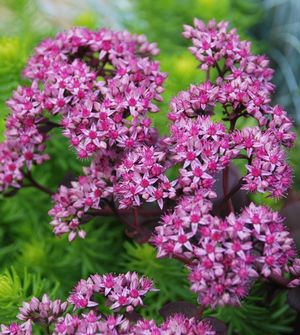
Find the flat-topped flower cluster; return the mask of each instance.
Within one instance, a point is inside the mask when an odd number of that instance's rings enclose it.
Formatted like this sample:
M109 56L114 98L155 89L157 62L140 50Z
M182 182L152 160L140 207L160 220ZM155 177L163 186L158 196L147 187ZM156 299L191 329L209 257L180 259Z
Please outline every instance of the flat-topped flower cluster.
M211 21L206 25L195 18L194 26L184 26L184 37L192 40L193 45L190 49L200 63L199 68L207 73L205 83L192 85L172 99L169 113L170 135L162 138L152 124L148 114L159 110L155 103L161 100L162 87L166 75L160 71L158 62L151 60L158 51L155 44L148 43L144 37L104 29L94 32L81 28L72 29L40 44L23 74L32 81L31 87L19 87L8 104L12 111L7 121L6 140L0 147L0 188L4 193L11 188L20 188L33 180L30 171L33 165L40 164L49 157L45 154L45 142L52 127L60 127L79 158L91 158L90 166L84 168L82 176L68 186L61 186L53 197L54 205L49 213L53 219L51 223L56 235L68 234L70 241L77 237L85 237L83 226L89 217L109 212L121 218L125 210L134 212L134 228L139 229L140 208L149 209L148 201L163 214L150 241L157 247L159 257L174 257L186 263L190 273L191 288L198 294L200 304L213 306L238 303L247 293L252 283L259 275L271 279L275 276L288 279L287 286L297 285L300 274L300 263L296 256L295 246L280 216L266 207L251 204L236 214L231 198L240 188L249 192L260 192L276 198L283 196L291 185L293 173L287 163L286 152L294 143L295 135L292 131L292 122L281 107L269 105L274 86L271 82L273 72L266 57L252 55L249 42L241 41L235 30L228 30L228 23ZM228 176L230 167L235 160L244 160L245 173L233 188L229 188ZM216 194L216 179L223 175L223 194ZM224 207L227 213L221 217Z
M1 325L0 335L32 335L36 326L43 327L46 334L59 335L89 335L93 334L106 335L145 335L149 334L162 335L180 334L191 335L215 335L216 333L208 322L204 320L202 321L195 318L187 318L182 315L178 314L169 317L166 321L159 325L153 320L147 320L139 317L137 321L130 321L130 314L126 314L125 311L132 312L138 307L143 305L143 299L146 294L155 290L152 281L144 277L139 278L136 273L128 273L119 275L108 274L101 276L97 274L91 276L86 280L81 280L75 287L68 300L63 302L59 300L50 300L46 293L40 300L35 297L28 302L24 302L17 317L22 323L13 323L7 326ZM110 306L111 313L100 313L96 300L98 296L104 296L107 306ZM72 312L66 312L72 308Z

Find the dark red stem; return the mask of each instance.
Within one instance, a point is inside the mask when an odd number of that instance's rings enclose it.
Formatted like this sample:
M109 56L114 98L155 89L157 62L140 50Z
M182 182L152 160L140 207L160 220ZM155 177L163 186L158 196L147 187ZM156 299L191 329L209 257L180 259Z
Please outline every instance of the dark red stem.
M274 283L279 286L282 287L286 288L289 283L290 282L295 278L289 278L283 277L277 274L273 273L272 273L266 278L273 283ZM260 272L262 269L262 265L258 263L256 263L256 267L258 272Z
M134 216L134 224L135 228L138 228L139 226L138 214L138 210L137 207L135 207L133 208Z
M234 210L232 202L231 197L227 197L227 196L229 193L228 187L229 185L229 166L227 166L223 172L223 186L224 198L223 200L227 206L227 209L229 213L233 212Z
M193 261L191 260L193 259L189 259L183 256L175 254L174 256L173 254L173 258L177 259L178 260L187 265L191 265Z
M111 208L103 208L103 209L96 210L98 209L92 209L87 212L87 214L94 216L111 216L116 215L116 212L111 210ZM138 214L145 217L154 217L161 216L162 212L163 211L157 210L148 210L150 211L142 210L142 209L138 211ZM132 211L128 210L124 210L120 209L122 210L118 210L119 215L132 215Z
M233 187L229 193L225 194L225 191L224 193L224 197L221 201L218 207L217 206L217 210L221 210L223 207L227 202L235 193L239 191L243 184L243 178L240 178L239 182Z
M27 174L26 172L23 172L24 177L31 183L25 186L27 186L27 187L31 186L36 188L47 194L51 196L55 193L53 192L44 186L38 183L32 176L28 170Z

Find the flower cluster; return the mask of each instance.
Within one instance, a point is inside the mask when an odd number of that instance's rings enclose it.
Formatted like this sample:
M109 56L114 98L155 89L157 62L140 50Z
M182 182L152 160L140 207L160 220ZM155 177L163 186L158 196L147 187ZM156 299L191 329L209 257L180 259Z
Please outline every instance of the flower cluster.
M136 273L128 273L124 275L115 276L110 274L101 276L99 275L94 275L86 280L81 280L75 288L68 300L76 308L92 307L98 304L91 300L92 296L97 293L105 296L112 310L118 310L125 307L127 312L131 312L134 308L143 304L142 297L151 291L155 290L151 281L143 277L139 279Z
M52 335L76 335L95 334L104 335L108 334L121 335L168 335L175 334L194 335L215 335L216 333L208 322L204 321L198 321L194 318L187 318L182 315L174 315L158 326L154 320L139 320L135 325L130 325L130 322L120 316L109 316L105 319L96 316L94 312L89 312L88 314L84 314L80 317L76 316L72 316L68 314L64 320L57 324L56 330ZM14 333L7 333L12 335Z
M251 54L249 42L241 41L235 30L227 31L228 23L222 22L218 24L212 20L206 25L195 18L195 27L186 26L183 35L187 38L192 39L193 45L190 50L201 63L201 68L206 71L217 69L217 78L215 82L208 81L198 86L192 85L188 91L182 92L172 100L169 118L174 124L171 129L175 127L174 141L176 149L181 133L178 137L178 122L182 122L186 136L190 136L197 124L204 122L211 125L207 132L207 137L211 131L214 136L214 146L209 151L213 159L226 159L226 155L228 160L242 156L248 160L247 168L248 172L244 179L243 188L251 192L268 192L277 197L282 196L291 184L291 170L287 164L284 148L290 148L295 140L295 134L291 131L292 123L280 106L270 107L269 102L274 87L270 82L273 70L268 67L269 61L263 56L256 56ZM221 126L213 122L210 117L218 106L222 107L224 116L222 120L229 123L228 133L221 138L216 132ZM247 127L240 131L235 128L239 120L244 117L256 120L258 126L252 127ZM201 153L198 144L198 150L191 150L203 160L202 165L207 165L204 159L206 155ZM227 145L220 154L217 149L220 144ZM232 149L228 157L224 152L228 148ZM220 67L223 61L223 68Z
M215 81L209 80L199 85L191 85L188 91L180 92L171 102L171 112L168 117L172 121L170 138L172 161L180 166L177 185L180 191L175 208L164 214L152 240L158 251L158 257L174 257L186 263L190 273L191 289L197 293L199 303L212 306L230 304L237 305L247 293L252 282L260 275L267 278L274 276L285 277L287 273L299 278L300 270L294 244L279 215L262 206L256 206L252 203L239 214L235 214L230 198L237 190L242 189L252 192L268 193L274 197L281 197L291 185L292 174L287 162L285 150L291 147L295 139L295 134L291 131L292 123L287 114L280 106L270 107L270 95L274 88L270 81L273 72L268 66L268 60L263 56L251 55L250 42L241 42L235 30L227 31L228 23L211 21L206 25L195 18L194 27L185 26L184 37L192 39L193 45L190 50L200 62L201 69L207 72L207 79L214 70L217 77ZM229 189L228 176L230 165L236 159L245 159L246 173L235 186ZM215 182L222 174L223 178L223 194L216 194ZM240 129L241 119L250 118L256 125ZM220 108L223 112L222 122L215 122L213 117ZM227 209L227 217L219 218L223 204ZM215 197L219 198L219 207L213 206Z
M120 204L119 208L126 208L134 206L140 206L142 200L149 202L156 201L161 208L163 208L164 199L173 199L176 195L176 191L174 187L176 185L176 181L170 181L165 173L169 166L168 165L167 149L163 148L150 146L140 146L129 153L122 163L116 168L116 175L117 181L114 185L114 193L116 198Z
M30 320L35 322L36 321L45 325L49 325L64 313L67 307L67 302L62 303L60 300L51 301L46 293L44 294L41 301L34 296L29 303L24 302L17 317L21 320L26 321Z
M184 193L194 192L199 189L206 190L211 190L215 181L214 175L229 165L230 160L236 157L239 152L235 147L230 135L226 131L225 125L221 123L215 123L207 116L199 116L196 120L188 119L180 119L171 126L171 138L174 143L172 150L174 161L182 166L179 172L179 184L182 188Z
M195 196L184 197L175 208L174 212L163 217L162 225L156 228L156 235L153 240L158 250L158 256L184 257L189 263L191 289L198 293L199 303L212 306L229 304L238 304L241 298L245 296L252 282L260 274L268 278L272 273L280 276L289 271L292 264L294 265L293 271L299 272L300 268L296 261L296 251L294 243L288 232L282 223L282 219L276 212L272 212L268 208L251 204L238 217L232 213L225 218L221 219L210 214L212 205L203 195L199 194Z
M175 315L167 319L164 323L159 326L156 325L154 321L144 320L138 321L135 327L133 327L133 335L150 335L154 334L161 335L182 334L193 335L215 335L216 333L208 322L204 321L197 322L194 317L189 319L179 314L180 315Z
M81 221L90 210L95 210L100 209L100 198L109 197L112 192L111 188L107 187L111 177L111 169L109 165L110 156L98 154L92 162L90 167L85 167L84 170L85 175L78 178L78 181L72 181L70 187L62 185L59 190L53 197L55 204L53 208L48 212L53 218L50 224L54 227L54 234L59 235L67 233L71 242L78 234L82 239L85 235L85 231L79 228Z
M147 112L157 112L158 108L153 101L161 101L162 85L167 75L159 70L159 63L151 59L159 52L155 43L148 43L143 35L132 35L127 32L115 32L105 29L94 32L84 28L74 28L44 41L37 47L24 72L25 77L32 81L31 87L22 87L17 90L8 104L12 112L7 121L6 141L0 145L0 192L10 188L17 189L24 185L33 186L31 172L33 165L40 164L49 157L45 152L45 141L52 128L59 127L77 153L79 158L92 157L91 165L83 170L84 175L72 183L71 187L61 186L53 198L55 205L49 213L53 218L52 223L56 235L69 234L69 240L73 240L76 236L84 237L86 233L79 227L88 211L101 209L100 200L105 198L111 201L113 189L120 209L139 204L139 196L133 192L134 184L144 175L145 183L156 184L137 193L148 201L157 201L162 208L162 198L173 197L175 192L172 184L164 174L168 164L163 164L162 144L158 145L159 137L157 131L151 125L151 119L147 117ZM144 151L149 151L155 146L154 162L149 175L140 169L122 175L122 170L131 157L144 153L140 146L145 146ZM61 116L58 124L56 115ZM111 177L117 173L116 179ZM129 180L134 174L134 180Z
M11 186L17 188L21 186L24 175L27 171L31 169L33 164L40 164L49 159L48 155L44 153L45 146L45 142L47 138L46 134L43 130L43 125L45 121L43 116L44 100L43 94L39 89L38 84L35 80L30 87L19 87L14 93L12 98L7 103L12 112L6 122L6 131L5 133L6 141L0 144L0 191L4 191Z
M101 334L105 335L109 334L116 335L145 335L149 334L166 335L176 334L195 335L215 335L216 333L208 322L186 317L180 314L176 314L170 317L160 325L157 325L154 320L148 320L140 318L138 321L131 321L127 314L123 315L121 309L126 308L127 313L132 311L137 307L143 304L142 298L150 291L155 291L153 284L150 280L143 277L139 278L136 273L128 273L124 275L117 275L109 274L101 276L99 275L93 275L86 280L81 280L77 285L66 302L62 302L59 300L51 301L47 295L44 295L41 301L35 297L28 303L23 303L18 316L18 320L25 321L21 324L13 323L9 326L1 325L0 335L32 335L35 326L42 326L47 332L47 334L58 335L76 335ZM99 304L90 300L96 293L104 296L114 313L106 315L100 312L96 307ZM73 313L66 313L67 306L74 306ZM77 314L76 310L81 310Z
M32 323L30 320L26 322L21 324L13 323L8 326L2 325L1 326L1 335L32 335Z
M155 44L148 43L144 36L132 35L126 32L115 32L104 29L94 32L84 28L76 28L59 34L56 38L46 40L37 47L35 54L30 60L24 72L25 77L32 81L31 87L20 87L8 102L12 114L7 121L6 141L0 147L0 191L5 190L9 187L17 188L22 186L22 181L26 175L26 169L30 170L33 164L39 164L49 157L44 152L47 132L53 127L61 127L64 135L68 138L80 158L85 158L114 147L130 149L132 142L142 142L153 132L149 129L151 122L146 116L147 112L157 112L158 108L152 102L161 100L162 85L167 75L159 71L159 63L150 59L159 52ZM61 115L60 125L51 121L50 116Z
M178 94L170 103L170 135L161 137L151 123L148 113L159 111L155 103L161 100L162 86L166 76L152 58L158 51L155 44L148 43L145 37L102 29L95 32L82 28L75 28L43 42L37 48L24 73L32 82L31 87L18 89L8 103L13 112L7 121L6 141L0 145L0 190L22 187L24 179L36 185L29 170L49 157L44 152L48 132L54 127L60 127L79 158L90 158L90 166L83 168L83 175L68 186L61 186L53 196L54 206L48 213L53 217L51 224L56 235L68 234L70 242L77 236L84 238L85 233L81 226L95 215L115 215L121 219L124 212L134 212L134 223L124 219L125 227L142 232L139 220L142 215L140 209L154 209L163 216L157 225L157 215L152 220L157 226L152 240L158 251L158 257L172 256L184 261L189 268L191 285L202 305L237 304L246 294L251 284L258 275L268 278L291 275L291 283L297 284L300 270L293 243L279 215L264 207L252 204L235 214L231 197L241 189L251 192L262 192L276 198L283 196L291 185L292 173L287 161L286 152L294 143L295 135L292 131L292 122L280 106L270 106L274 86L271 82L273 72L266 57L253 55L248 41L241 41L235 30L228 30L228 23L211 21L206 25L195 18L194 26L185 26L183 36L193 41L190 50L200 62L200 68L206 72L206 81ZM92 298L93 292L104 293L113 308L126 307L128 311L140 304L145 287L135 278L115 278L118 289L108 289L99 277L92 277L87 281L81 282L69 299L76 306L92 307L95 303ZM230 187L228 174L236 159L244 161L245 172L235 186ZM79 317L67 315L63 323L66 327L70 323L86 324L88 318L97 324L99 317L92 311ZM223 191L217 192L217 181L222 177ZM124 325L119 317L111 320L112 324ZM56 122L58 113L61 121Z
M241 41L235 29L228 31L228 22L223 21L217 24L215 20L210 20L206 26L201 20L194 19L194 27L185 25L183 34L185 38L192 40L194 46L189 48L192 53L200 62L200 66L202 70L207 71L212 68L216 67L223 80L217 81L220 88L219 99L222 102L232 103L236 109L241 103L247 108L247 112L258 118L262 117L262 107L270 101L270 95L274 89L274 85L269 82L272 77L273 70L268 67L269 62L265 56L256 56L252 54L250 49L251 43L247 41ZM220 61L225 61L223 70L220 67Z
M143 36L133 36L126 32L114 32L104 29L94 32L81 28L76 28L65 33L59 34L54 40L46 40L36 49L36 53L31 59L24 73L28 78L41 81L47 96L46 101L53 114L60 113L62 117L63 134L68 138L80 157L84 158L92 155L96 152L107 149L114 145L120 146L133 137L137 139L148 131L149 124L145 120L146 112L155 112L159 109L153 104L153 100L161 100L162 84L166 75L160 72L158 63L150 60L149 56L157 54L158 50L155 44L149 44ZM126 120L130 114L132 120Z

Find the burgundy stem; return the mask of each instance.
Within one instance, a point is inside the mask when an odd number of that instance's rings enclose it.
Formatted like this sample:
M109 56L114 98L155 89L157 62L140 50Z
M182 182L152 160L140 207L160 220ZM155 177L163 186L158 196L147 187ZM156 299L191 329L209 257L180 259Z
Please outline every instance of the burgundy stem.
M197 310L197 316L200 320L202 318L203 314L203 313L205 310L205 306L204 305L200 305L198 309Z
M34 179L30 173L31 172L24 173L26 172L23 172L24 176L30 181L30 184L26 186L31 186L36 188L47 194L51 196L55 193L51 191L51 190L40 184Z
M116 207L113 201L113 200L111 201L107 201L108 206L110 207L112 211L116 216L116 217L120 219L120 220L125 226L129 227L131 226L124 217L121 213Z
M103 208L103 209L96 210L98 209L93 209L89 210L87 214L94 216L111 216L116 215L116 212L111 210L111 208ZM140 209L138 212L138 214L145 217L160 217L162 213L162 211L158 210L148 210L150 211ZM117 212L121 215L132 215L132 211L122 209Z
M266 278L270 281L278 285L278 286L286 288L290 281L294 279L292 278L286 278L274 273L272 273ZM255 264L258 271L259 273L262 269L262 265L258 263Z
M173 255L173 259L174 258L178 260L187 265L191 265L192 263L192 259L189 259L183 256L179 255L175 255L177 254Z
M221 210L223 207L232 196L238 191L239 191L243 184L243 178L240 178L239 182L232 188L230 192L225 195L225 191L224 193L224 197L221 201L218 207L217 206L217 210Z
M231 198L231 196L229 197L227 197L229 193L228 187L229 185L229 166L227 166L224 171L223 174L223 186L224 198L223 200L227 206L227 209L229 213L233 212L234 210Z
M134 215L134 224L135 228L138 228L139 226L138 214L138 210L135 206L133 209Z

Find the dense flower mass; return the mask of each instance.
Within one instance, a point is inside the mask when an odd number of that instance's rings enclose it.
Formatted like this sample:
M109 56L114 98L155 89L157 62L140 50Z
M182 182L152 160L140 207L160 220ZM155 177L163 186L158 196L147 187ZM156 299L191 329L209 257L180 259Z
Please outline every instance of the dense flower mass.
M111 196L112 190L107 186L110 180L111 174L111 169L109 165L109 156L99 154L93 161L90 167L85 167L83 170L86 175L78 177L78 181L71 182L71 186L67 187L63 185L59 187L59 192L54 195L55 206L48 213L53 216L54 220L50 223L54 228L54 234L59 235L69 232L69 240L71 241L78 235L83 238L85 235L85 231L80 229L80 221L89 210L96 210L100 208L100 202L101 198Z
M98 303L91 301L92 296L96 293L104 295L113 310L118 310L125 307L127 312L131 311L136 307L143 304L142 297L149 292L155 290L151 281L143 277L139 279L136 273L128 273L124 275L115 276L110 274L102 276L98 275L91 276L87 281L81 280L75 288L68 301L73 304L75 308L93 307Z
M47 190L36 183L30 172L33 167L49 158L44 149L52 128L60 128L79 158L89 158L90 165L83 168L83 174L69 186L61 185L53 198L54 204L49 213L52 217L51 224L56 235L68 234L70 242L77 236L85 238L84 224L94 216L115 215L132 230L142 231L141 220L144 214L156 228L151 240L157 249L158 257L174 257L186 263L192 290L198 294L200 304L213 306L239 303L257 277L282 278L291 286L299 284L300 268L293 242L279 215L266 207L252 203L236 214L231 197L241 189L254 193L259 192L278 199L286 193L292 182L292 172L287 162L286 151L291 148L295 139L291 121L282 107L269 105L274 86L271 82L273 72L266 57L251 54L250 42L241 41L235 30L228 30L228 23L211 21L206 25L195 18L193 26L185 26L183 35L194 43L190 50L200 63L200 69L206 72L206 82L194 84L171 99L169 115L170 131L168 136L162 137L151 123L150 113L159 111L155 103L161 101L162 88L166 75L160 71L158 62L151 59L159 52L155 44L148 43L145 37L102 29L95 32L82 28L75 28L43 42L37 47L24 72L26 78L31 80L31 87L19 87L8 104L12 112L7 120L6 139L0 146L0 190L9 195L23 186L37 186L43 190ZM92 277L78 284L68 301L77 308L95 308L94 293L104 294L113 310L125 307L128 312L142 303L141 297L151 289L148 282L129 274L124 277ZM95 327L116 327L126 333L128 324L120 315L105 321L92 310L79 316L67 314L57 328L57 334L86 332L89 323L95 323ZM229 186L229 173L236 160L244 162L243 174L235 186ZM164 334L164 325L156 326L151 320L136 323L136 334L150 334L148 327L157 327L155 334ZM181 323L185 333L197 334L195 321L180 322L177 317L166 322L167 327ZM19 326L27 330L31 324ZM221 193L217 185L221 178ZM105 279L112 287L106 286Z
M43 95L39 88L35 80L30 87L20 87L15 91L11 100L7 103L12 112L6 122L6 141L0 144L0 190L2 191L10 187L20 187L26 171L30 170L33 164L39 164L50 158L44 152L47 137L43 130L44 121L43 114Z
M84 158L90 156L95 152L107 149L114 145L118 146L127 145L127 141L133 138L137 140L147 132L149 127L146 116L146 112L155 112L159 109L153 104L153 100L161 100L162 84L166 75L160 72L158 63L150 60L149 56L157 54L158 50L154 44L149 44L143 36L133 36L125 32L114 32L103 29L97 32L92 32L86 29L76 28L65 33L59 35L53 40L46 40L36 49L36 53L31 59L24 73L29 79L38 80L44 85L45 101L52 114L60 113L62 117L63 134L69 138L79 157ZM129 122L128 116L133 117Z
M270 81L273 72L268 66L268 61L265 57L252 55L249 42L240 41L235 30L227 31L228 23L211 21L207 25L196 19L194 27L185 26L184 37L192 39L193 45L190 50L200 62L201 69L208 72L215 69L217 77L214 82L208 81L198 86L192 85L188 91L179 93L172 101L169 117L172 123L170 140L172 144L173 161L180 165L178 181L183 193L173 211L167 212L162 218L161 224L157 227L153 242L157 248L159 257L169 256L184 260L190 271L191 289L197 293L199 303L212 306L230 304L239 304L240 299L246 295L251 284L258 275L269 277L273 275L283 276L287 273L295 273L299 276L299 262L296 258L295 246L279 215L262 206L256 206L252 203L239 214L235 214L228 193L236 191L241 188L251 192L268 192L275 197L281 197L291 184L291 170L286 161L285 149L292 146L295 136L291 131L292 123L280 106L269 107L270 95L274 88ZM246 159L246 173L232 190L228 190L228 172L233 159ZM222 195L216 194L214 186L221 170L223 172L223 199L220 204L227 206L228 216L221 218L215 215L222 209L213 207L213 199ZM250 118L256 121L256 125L239 129L239 118ZM221 107L223 111L222 123L213 122L215 110Z
M147 112L157 112L158 108L153 104L154 100L161 100L162 85L166 75L159 70L159 63L151 60L150 57L158 53L157 45L148 43L144 36L131 35L126 32L114 32L104 29L94 32L81 28L75 28L64 33L58 34L56 38L46 40L37 47L35 55L31 58L24 72L25 77L33 81L31 87L20 87L8 102L12 114L7 121L6 141L1 146L0 188L5 191L9 186L21 187L27 170L31 169L32 164L39 164L49 157L44 154L47 127L60 126L79 156L85 158L114 147L129 149L147 136L151 122L146 116ZM62 117L59 125L55 125L49 118L58 114Z
M198 293L199 303L214 306L218 304L224 305L229 303L238 304L241 298L245 296L250 285L260 272L265 278L272 274L283 275L295 261L296 251L294 243L288 232L282 223L282 218L275 212L271 211L266 207L251 205L238 216L232 213L225 218L221 219L210 214L211 204L201 194L194 197L186 197L181 200L172 214L166 214L163 218L162 225L156 228L156 235L153 242L158 247L158 257L169 255L175 257L185 257L189 262L191 289ZM295 264L299 273L300 267Z
M143 277L139 278L136 273L128 273L124 275L117 275L109 274L101 276L97 274L90 277L86 280L82 280L76 285L74 290L66 302L62 302L58 300L53 301L45 294L41 301L35 297L28 303L24 302L20 310L18 317L24 323L13 323L9 326L1 325L0 335L32 335L35 327L39 325L43 327L47 334L58 335L90 335L94 334L103 335L145 335L149 334L162 335L180 334L189 335L215 335L216 333L207 321L200 321L195 318L187 318L180 314L173 315L160 325L157 325L154 320L148 320L140 318L137 322L133 322L122 313L122 308L125 308L127 312L131 312L139 306L143 305L143 298L149 291L155 291L153 284L150 280ZM90 299L97 294L104 296L111 309L113 310L113 314L106 315L102 313L96 308L98 304ZM66 313L67 307L73 307L73 312ZM77 314L76 310L81 310Z
M41 301L34 296L29 303L24 302L22 307L20 308L20 312L17 317L21 320L26 321L30 320L33 321L37 321L46 325L50 324L64 313L67 307L67 302L62 303L60 300L51 301L46 293L44 294Z
M176 185L176 181L170 181L165 173L170 164L168 164L167 152L166 148L147 146L140 146L128 154L122 163L117 167L116 172L117 182L114 186L114 193L120 204L120 208L127 208L133 206L140 206L142 200L149 202L156 201L161 208L163 208L163 203L165 198L173 199L176 195L176 191L174 187Z

